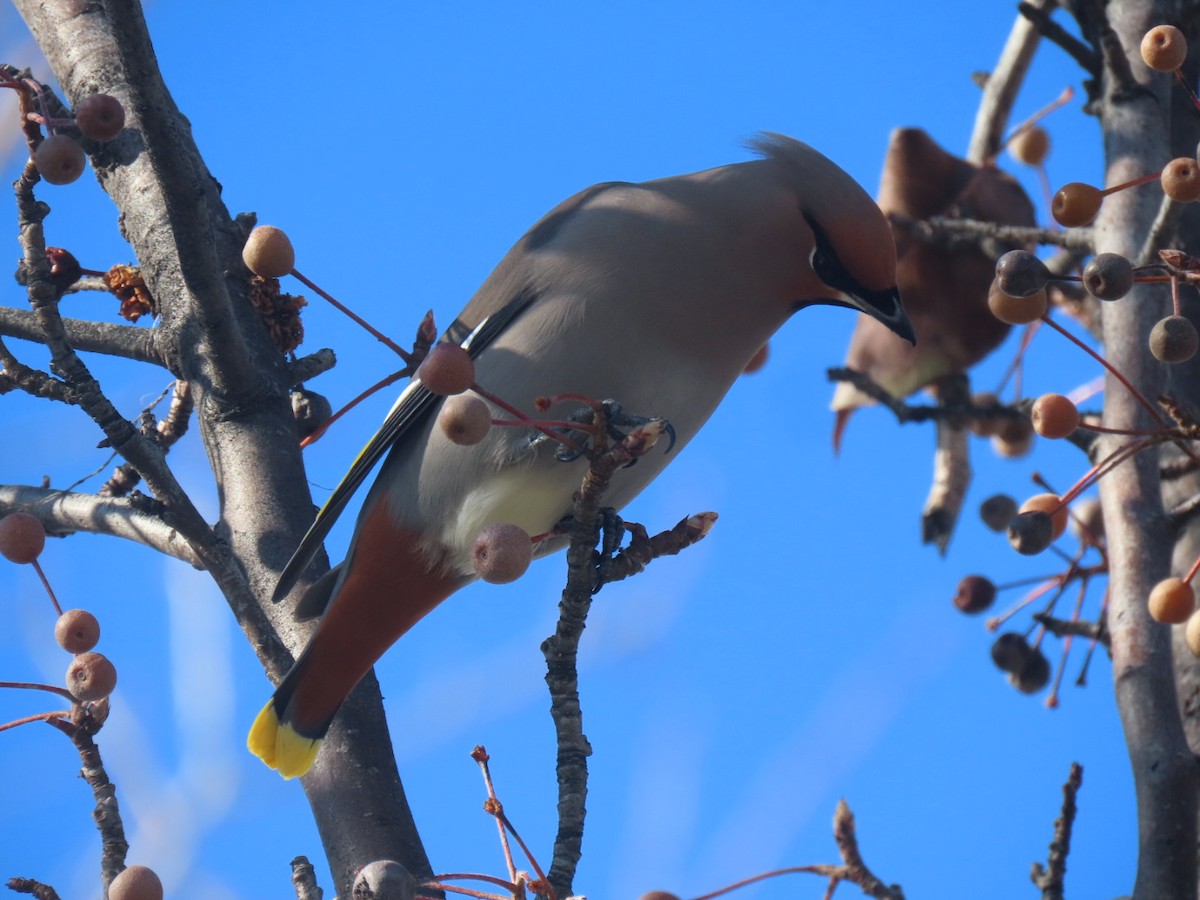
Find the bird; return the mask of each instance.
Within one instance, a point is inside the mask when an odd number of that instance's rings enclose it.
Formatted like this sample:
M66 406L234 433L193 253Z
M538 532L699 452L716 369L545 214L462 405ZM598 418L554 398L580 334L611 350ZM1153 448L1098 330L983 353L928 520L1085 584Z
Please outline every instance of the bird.
M804 142L766 132L748 142L758 158L687 174L636 183L600 182L565 200L533 225L503 258L440 339L461 344L474 357L476 384L528 410L536 397L569 393L618 403L623 411L667 419L675 435L673 450L648 455L616 473L603 502L618 510L635 497L700 429L752 357L795 312L813 304L828 304L861 310L910 342L914 335L896 288L894 239L879 207L851 176ZM314 634L251 726L247 747L286 779L306 773L341 703L387 649L435 606L476 577L470 560L473 539L488 524L513 522L532 535L547 535L568 516L587 461L557 459L551 441L535 440L528 428L493 427L479 444L459 447L435 426L441 399L422 385L418 372L320 511L278 580L274 600L288 596L315 556L332 524L381 458L383 463L364 500L345 560L314 582L296 605L297 617L322 615ZM562 548L565 540L550 538L534 547L535 558ZM560 417L573 409L560 406L549 413Z
M918 337L916 345L901 340L872 317L860 316L846 353L846 367L864 373L899 400L950 375L965 372L1002 344L1010 329L987 310L988 293L995 271L995 258L1012 247L1004 245L991 255L979 246L947 247L921 241L897 229L897 282ZM1007 225L1034 226L1034 206L1016 180L992 164L978 165L952 155L919 128L897 128L890 137L877 202L884 212L921 220L936 216L985 220ZM858 407L875 402L848 382L838 383L830 406L835 413L834 446L836 452L850 414Z

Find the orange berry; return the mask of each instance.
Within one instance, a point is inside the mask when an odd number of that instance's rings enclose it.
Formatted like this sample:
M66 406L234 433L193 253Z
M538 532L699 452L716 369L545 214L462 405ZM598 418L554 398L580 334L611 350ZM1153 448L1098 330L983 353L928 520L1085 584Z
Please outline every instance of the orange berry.
M464 392L448 397L444 402L438 415L438 424L442 430L453 443L461 445L473 445L479 443L487 434L491 427L491 411L487 403L473 393Z
M515 581L524 574L532 559L532 542L529 534L517 525L510 523L493 523L480 531L472 546L472 561L475 572L486 582L500 584Z
M1044 289L1025 297L1015 297L1007 294L994 287L988 295L988 307L992 314L1002 322L1011 325L1024 325L1040 319L1048 310L1048 297Z
M243 260L248 269L256 275L265 278L271 277L279 278L291 272L294 267L295 255L291 242L285 232L274 226L265 225L253 228L243 248Z
M1052 526L1051 539L1056 540L1065 532L1069 519L1069 515L1067 505L1062 503L1060 498L1056 495L1051 493L1043 493L1032 496L1020 506L1020 513L1039 511L1044 513L1051 517Z
M471 387L475 380L474 362L467 350L452 342L442 341L434 345L417 368L416 375L428 390L434 394L444 396L459 394Z
M94 652L85 652L75 656L66 673L66 687L75 698L83 702L99 700L111 694L117 682L117 673L111 662L102 654Z
M98 93L89 96L80 101L75 108L76 125L85 136L97 141L112 141L123 130L125 122L125 111L120 101L108 94Z
M1170 72L1179 69L1187 57L1187 40L1178 28L1168 25L1159 25L1149 30L1143 38L1140 47L1142 57L1147 66L1158 71Z
M1186 203L1200 200L1200 165L1195 157L1180 157L1170 161L1163 169L1160 178L1164 192L1173 200Z
M55 629L55 638L60 647L72 653L78 654L91 650L98 642L100 635L100 627L97 619L90 612L80 609L72 609L62 613L56 622Z
M1187 621L1195 609L1195 593L1190 584L1177 577L1169 577L1156 584L1149 595L1148 606L1151 617L1159 622L1167 624L1180 624Z
M1063 227L1078 227L1088 225L1094 220L1101 206L1103 195L1099 189L1089 184L1074 182L1064 186L1054 195L1051 205L1052 216Z
M1048 154L1050 147L1050 139L1047 131L1039 126L1034 125L1016 134L1008 143L1008 150L1011 155L1022 163L1033 166L1040 165Z
M50 184L63 185L71 183L78 179L85 169L85 155L83 150L75 140L63 134L52 134L43 140L34 153L33 158L41 178Z
M1047 393L1038 398L1033 405L1031 411L1031 419L1034 430L1041 436L1053 439L1064 438L1073 433L1078 426L1080 417L1077 407L1069 398L1057 393Z
M19 564L30 564L40 555L44 547L46 534L43 524L37 517L25 512L14 512L0 519L0 554L10 561Z
M162 900L164 893L161 881L153 870L145 866L133 865L126 868L113 879L108 890L108 900Z

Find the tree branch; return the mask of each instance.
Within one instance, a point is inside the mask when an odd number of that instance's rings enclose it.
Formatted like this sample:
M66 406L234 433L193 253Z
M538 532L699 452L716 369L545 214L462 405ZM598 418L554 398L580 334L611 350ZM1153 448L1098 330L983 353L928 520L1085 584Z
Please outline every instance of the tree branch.
M67 342L77 350L111 355L172 369L160 347L159 330L69 318L62 318L63 330ZM35 315L29 311L0 306L0 335L45 344L46 340Z

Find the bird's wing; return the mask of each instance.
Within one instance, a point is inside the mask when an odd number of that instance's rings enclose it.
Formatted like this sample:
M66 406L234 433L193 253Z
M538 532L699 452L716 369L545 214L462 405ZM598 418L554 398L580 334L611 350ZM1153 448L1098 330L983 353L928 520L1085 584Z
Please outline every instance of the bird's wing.
M289 593L314 556L352 496L381 458L421 421L438 397L431 393L415 375L399 396L380 428L360 452L347 472L328 498L281 573L272 597L276 603ZM446 338L460 343L474 359L525 309L537 298L534 291L522 291L468 332L460 316L447 331Z

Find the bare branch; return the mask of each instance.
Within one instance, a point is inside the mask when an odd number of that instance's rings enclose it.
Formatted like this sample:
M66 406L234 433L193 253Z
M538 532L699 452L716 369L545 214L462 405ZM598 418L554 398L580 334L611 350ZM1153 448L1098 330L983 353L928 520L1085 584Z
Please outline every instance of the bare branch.
M1061 813L1055 823L1054 835L1049 848L1048 864L1045 868L1039 863L1033 863L1031 875L1034 884L1041 889L1043 900L1064 900L1064 883L1073 825L1076 812L1076 796L1082 784L1082 765L1072 762L1067 782L1063 786L1063 800Z
M1049 13L1052 9L1032 3L1018 3L1018 10L1037 30L1039 34L1058 46L1076 61L1093 80L1101 76L1101 55L1093 48L1072 35L1050 17Z
M1002 225L995 222L936 216L921 221L892 211L888 217L891 223L904 232L924 242L953 250L964 249L978 249L994 258L1015 247L1030 244L1057 246L1083 254L1093 254L1093 232L1091 228L1047 229L1024 226Z
M62 318L64 337L73 349L110 355L171 368L160 347L159 330L70 318ZM0 307L0 336L13 337L41 344L48 342L33 312L7 307Z

